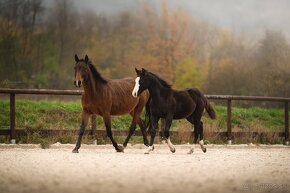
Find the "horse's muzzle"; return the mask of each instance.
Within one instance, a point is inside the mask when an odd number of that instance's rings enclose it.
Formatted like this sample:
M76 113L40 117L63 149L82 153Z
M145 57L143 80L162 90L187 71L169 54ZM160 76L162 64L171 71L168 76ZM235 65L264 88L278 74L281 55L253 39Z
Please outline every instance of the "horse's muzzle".
M74 83L76 87L80 88L82 83L83 82L79 80L75 80Z

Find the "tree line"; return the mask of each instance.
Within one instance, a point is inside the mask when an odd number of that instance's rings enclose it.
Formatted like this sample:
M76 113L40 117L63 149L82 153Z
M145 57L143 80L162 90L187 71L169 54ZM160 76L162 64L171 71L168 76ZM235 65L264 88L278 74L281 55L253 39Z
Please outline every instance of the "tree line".
M96 13L89 10L80 11L75 8L72 1L66 0L54 1L52 8L45 8L42 0L1 0L0 5L0 87L46 88L54 88L63 89L72 88L74 57L75 52L81 56L88 55L101 73L108 78L135 77L134 67L143 67L157 73L169 82L176 88L197 87L207 94L263 95L268 96L290 96L290 45L282 32L266 30L262 36L252 42L250 35L241 35L192 16L186 11L179 8L169 9L166 0L161 1L160 11L145 1L134 11L122 11L112 14Z

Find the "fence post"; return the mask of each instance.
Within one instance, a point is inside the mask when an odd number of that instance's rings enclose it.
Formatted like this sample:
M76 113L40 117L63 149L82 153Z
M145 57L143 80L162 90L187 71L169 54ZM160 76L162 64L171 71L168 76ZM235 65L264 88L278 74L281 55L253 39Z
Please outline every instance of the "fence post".
M13 144L17 143L16 142L15 135L15 93L10 93L10 142Z
M92 142L95 146L97 144L96 133L96 116L94 113L91 117L91 126L92 132L93 142Z
M284 109L285 107L285 114L284 112L285 116L285 124L284 122L285 126L285 145L289 145L289 110L288 101L286 101L285 104Z
M232 104L231 99L228 99L227 102L227 136L228 144L231 145L232 143L232 129L231 120L231 116Z

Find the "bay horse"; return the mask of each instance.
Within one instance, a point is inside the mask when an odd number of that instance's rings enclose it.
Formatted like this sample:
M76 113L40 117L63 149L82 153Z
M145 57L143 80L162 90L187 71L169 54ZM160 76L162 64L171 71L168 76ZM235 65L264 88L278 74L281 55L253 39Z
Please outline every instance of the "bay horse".
M129 140L136 128L136 123L140 126L143 137L144 143L148 147L148 143L146 131L146 125L140 116L143 109L149 99L149 92L143 92L139 97L133 97L131 93L134 87L134 79L129 78L112 80L106 79L100 74L86 55L84 59L79 59L77 55L75 55L75 61L76 63L74 68L75 72L75 79L74 83L77 88L83 86L84 90L81 101L82 105L82 118L77 140L76 145L72 152L77 154L81 144L81 140L88 122L90 115L94 114L102 116L106 128L106 132L117 152L123 152ZM129 129L129 133L122 146L117 144L113 137L111 126L111 115L123 115L126 114L130 114L133 118Z
M149 109L146 108L146 113L150 115L150 133L151 137L150 141L149 146L145 153L149 153L154 150L153 144L156 133L156 129L159 119L162 118L165 120L164 133L165 138L168 145L172 153L175 153L175 148L170 140L169 131L173 119L182 119L184 118L192 124L194 125L194 138L193 143L196 144L199 136L200 140L199 143L203 152L206 153L206 148L204 147L203 136L203 124L201 118L205 108L211 119L216 119L216 114L213 108L209 102L205 97L198 89L194 88L190 88L182 90L173 90L167 82L156 75L142 68L142 70L135 69L137 76L135 80L135 85L132 94L135 97L137 97L148 90L150 94ZM193 147L190 148L189 154L193 153Z

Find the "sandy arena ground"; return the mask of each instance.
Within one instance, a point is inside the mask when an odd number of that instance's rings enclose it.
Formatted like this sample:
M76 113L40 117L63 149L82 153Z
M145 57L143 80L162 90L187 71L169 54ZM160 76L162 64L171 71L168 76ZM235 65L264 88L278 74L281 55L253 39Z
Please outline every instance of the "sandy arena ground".
M148 155L144 155L145 148L142 144L128 147L124 153L116 153L111 145L82 145L79 154L70 153L75 145L65 145L55 144L49 149L42 149L37 145L0 145L0 193L16 192L31 193L49 193L53 192L62 193L124 193L157 193L161 192L172 193L204 193L211 192L216 193L239 192L290 192L290 148L282 145L268 146L259 146L237 145L228 146L222 145L207 145L207 153L203 153L197 145L194 152L191 156L186 154L189 149L189 145L182 145L176 146L176 153L172 154L166 145L156 145L154 152Z

